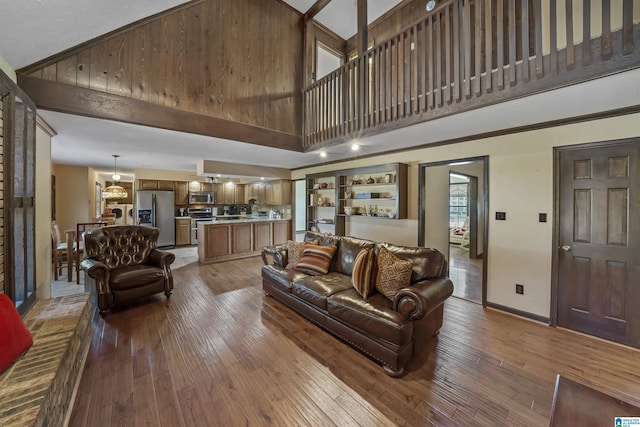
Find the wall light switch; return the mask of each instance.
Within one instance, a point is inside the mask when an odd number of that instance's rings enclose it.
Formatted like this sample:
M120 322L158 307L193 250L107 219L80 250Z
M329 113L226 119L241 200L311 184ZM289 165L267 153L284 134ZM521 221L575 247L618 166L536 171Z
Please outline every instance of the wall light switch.
M506 212L496 212L495 215L495 219L498 220L502 220L502 221L506 220Z
M539 213L539 222L543 223L547 222L547 214L545 213Z

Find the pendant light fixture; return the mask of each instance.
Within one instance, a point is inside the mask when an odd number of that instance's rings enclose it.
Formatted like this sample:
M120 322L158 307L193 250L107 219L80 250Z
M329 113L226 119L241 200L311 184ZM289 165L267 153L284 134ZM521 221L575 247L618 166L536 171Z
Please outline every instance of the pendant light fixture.
M102 195L103 199L120 199L127 198L128 194L126 190L121 186L117 185L120 178L120 176L117 172L117 158L121 156L113 154L114 160L114 173L112 176L113 184L109 186L103 191Z

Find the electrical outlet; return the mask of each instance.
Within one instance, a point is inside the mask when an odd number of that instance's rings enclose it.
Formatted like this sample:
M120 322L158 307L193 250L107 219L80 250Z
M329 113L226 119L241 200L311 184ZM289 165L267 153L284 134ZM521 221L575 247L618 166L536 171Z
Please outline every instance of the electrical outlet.
M524 293L524 285L520 284L516 284L515 286L515 290L516 294L520 294L523 295Z
M498 220L506 220L506 212L495 212L495 219Z
M547 214L545 213L539 213L539 222L543 223L547 222Z

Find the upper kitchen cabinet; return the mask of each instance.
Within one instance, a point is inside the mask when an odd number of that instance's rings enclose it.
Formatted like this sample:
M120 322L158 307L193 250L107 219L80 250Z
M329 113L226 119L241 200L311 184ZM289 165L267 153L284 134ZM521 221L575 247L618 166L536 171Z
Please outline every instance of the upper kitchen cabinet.
M266 204L273 205L284 205L291 204L291 180L276 180L274 181L269 181L265 183L265 194Z
M174 185L175 185L175 205L188 205L189 182L183 181L176 181Z
M220 204L245 204L245 184L223 183L225 184L214 184L215 199L215 203Z
M258 181L260 182L254 182L246 185L245 194L245 202L249 204L251 200L255 200L258 203L266 203L266 187L264 182Z
M157 180L140 179L138 182L138 190L168 190L173 191L175 190L174 181Z

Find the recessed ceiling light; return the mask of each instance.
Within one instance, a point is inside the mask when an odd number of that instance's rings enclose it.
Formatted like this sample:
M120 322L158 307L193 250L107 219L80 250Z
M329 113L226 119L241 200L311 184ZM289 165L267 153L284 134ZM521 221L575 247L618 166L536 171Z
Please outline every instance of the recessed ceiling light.
M325 158L327 155L328 154L324 151L321 151L320 153L320 157Z
M358 151L360 147L358 143L353 143L351 146L351 150L354 151Z
M428 11L432 11L436 5L436 1L434 0L429 0L426 4L426 10Z

